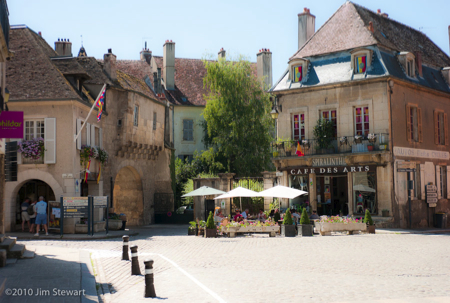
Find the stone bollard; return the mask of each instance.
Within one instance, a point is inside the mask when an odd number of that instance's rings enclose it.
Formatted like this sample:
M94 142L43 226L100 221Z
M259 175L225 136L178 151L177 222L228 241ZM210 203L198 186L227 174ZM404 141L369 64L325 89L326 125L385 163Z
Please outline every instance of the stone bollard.
M156 297L156 295L154 285L153 265L154 260L148 259L144 261L145 267L145 292L144 297L152 297L152 298Z
M131 275L141 275L140 268L139 269L138 255L137 251L138 247L137 245L134 245L130 247L131 253L131 260L132 258L131 267Z
M127 235L125 235L121 238L123 238L123 249L122 260L129 260L128 248L129 246L129 236Z

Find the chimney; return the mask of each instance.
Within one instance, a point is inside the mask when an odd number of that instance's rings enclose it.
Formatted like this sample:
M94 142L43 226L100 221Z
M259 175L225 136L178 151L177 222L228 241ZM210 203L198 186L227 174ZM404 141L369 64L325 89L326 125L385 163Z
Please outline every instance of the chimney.
M153 75L153 84L155 93L157 94L159 93L158 88L158 79L157 72L154 72Z
M55 42L55 50L57 53L59 58L60 57L72 57L72 43L68 40L70 39L61 39L59 37L57 42Z
M448 85L450 86L450 67L445 67L442 69L442 73Z
M116 81L117 80L116 69L116 56L112 53L112 49L108 49L108 53L104 54L104 64L103 68L106 73L108 74L112 81Z
M374 32L374 27L372 21L370 21L369 24L368 28L373 34Z
M157 85L157 89L159 94L162 93L161 78L161 68L157 68L157 81L158 81Z
M272 54L269 49L264 48L259 50L257 54L257 75L260 80L264 83L264 89L268 89L272 87Z
M310 10L308 8L304 8L304 12L299 14L298 15L298 48L299 50L314 33L315 31L315 16L310 14Z
M174 89L174 85L175 57L175 43L170 40L171 41L167 40L163 46L163 77L165 85L165 89L169 90L173 90Z
M382 13L381 16L387 18L388 18L388 14L386 13Z
M142 61L146 61L149 65L151 60L152 54L152 53L147 47L147 42L145 42L145 46L143 50L140 53L140 60Z
M226 52L222 47L218 53L218 57L219 59L221 58L225 59L226 57Z
M420 77L423 77L422 68L422 59L421 52L417 51L414 55L415 55L415 61L417 69L418 72Z

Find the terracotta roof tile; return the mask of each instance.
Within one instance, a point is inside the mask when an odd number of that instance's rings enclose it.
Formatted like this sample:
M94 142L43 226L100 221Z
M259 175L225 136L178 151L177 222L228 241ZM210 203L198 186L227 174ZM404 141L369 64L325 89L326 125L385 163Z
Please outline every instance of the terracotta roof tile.
M53 63L63 75L76 75L84 77L88 79L90 79L90 77L87 73L85 69L77 62L77 58L52 58Z
M14 56L10 60L7 65L8 88L11 94L9 100L44 99L76 99L81 100L80 96L73 88L58 69L52 63L50 56L56 56L56 54L43 38L28 28L21 28L19 29L11 29L10 34L10 50L15 52Z

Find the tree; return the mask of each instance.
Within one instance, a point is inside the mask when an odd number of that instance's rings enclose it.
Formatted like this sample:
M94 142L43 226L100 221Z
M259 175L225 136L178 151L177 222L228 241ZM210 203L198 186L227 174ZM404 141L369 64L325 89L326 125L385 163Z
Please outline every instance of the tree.
M203 83L210 93L205 97L207 104L203 113L206 123L208 143L221 155L225 157L228 172L233 172L240 176L251 176L258 175L271 166L270 145L272 140L273 122L270 116L271 106L270 96L264 90L254 71L250 62L241 57L234 61L227 61L221 58L217 61L204 61L207 72Z

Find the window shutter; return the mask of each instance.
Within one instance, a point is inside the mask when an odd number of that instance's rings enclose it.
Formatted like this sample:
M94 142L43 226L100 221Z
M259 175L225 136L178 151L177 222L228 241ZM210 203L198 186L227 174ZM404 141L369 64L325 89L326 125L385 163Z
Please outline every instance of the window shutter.
M74 135L77 135L80 130L82 125L82 121L80 119L77 119L76 123L77 121L76 134ZM79 138L78 136L76 143L78 151L79 150L81 150L81 138L82 134L80 132Z
M91 144L91 125L90 123L86 123L86 130L87 134L86 143L89 147Z
M418 130L419 138L419 142L423 142L423 138L422 121L422 112L421 108L419 108L417 109L418 121Z
M447 113L444 113L444 127L445 141L445 145L447 146L449 145L448 132L448 122Z
M435 144L438 145L439 145L439 141L438 132L439 132L438 125L438 112L436 111L434 111L434 128L435 140Z
M99 128L99 147L102 148L103 148L102 137L102 128Z
M45 146L44 163L48 164L52 164L56 163L56 118L45 118L45 125L44 123L45 131L45 141L44 139Z
M440 166L435 166L436 172L435 170L436 177L436 181L437 191L438 199L441 199L441 188L440 171Z
M90 138L92 146L97 146L96 144L95 131L95 127L96 129L95 125L91 125L91 132L90 130L91 140Z
M193 134L194 130L193 125L193 120L191 120L190 122L189 120L190 127L189 138L190 136L190 141L193 141Z
M411 121L411 106L407 105L406 108L407 130L407 138L408 142L412 143L411 134L411 126L412 128Z
M22 154L18 152L17 153L17 162L18 166L20 164L22 164ZM23 139L10 139L10 142L12 142L16 141L18 145L22 140Z

